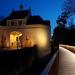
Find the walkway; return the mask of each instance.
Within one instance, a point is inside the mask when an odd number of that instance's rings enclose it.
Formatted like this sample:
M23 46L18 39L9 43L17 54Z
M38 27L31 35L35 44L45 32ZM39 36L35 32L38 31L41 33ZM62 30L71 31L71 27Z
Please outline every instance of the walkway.
M57 75L75 75L75 54L70 51L64 48L60 47L59 48L59 74Z
M75 75L75 54L71 51L62 47L59 47L59 52L51 68L47 68L49 69L49 72L46 74L42 74L45 75ZM48 66L50 66L49 64Z

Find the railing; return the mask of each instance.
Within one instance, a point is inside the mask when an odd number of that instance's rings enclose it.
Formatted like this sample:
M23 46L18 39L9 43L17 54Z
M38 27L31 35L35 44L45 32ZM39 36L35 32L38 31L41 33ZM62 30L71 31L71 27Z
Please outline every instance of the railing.
M55 60L58 53L58 51L57 51L49 62L45 68L40 75L48 75L49 71L50 71Z

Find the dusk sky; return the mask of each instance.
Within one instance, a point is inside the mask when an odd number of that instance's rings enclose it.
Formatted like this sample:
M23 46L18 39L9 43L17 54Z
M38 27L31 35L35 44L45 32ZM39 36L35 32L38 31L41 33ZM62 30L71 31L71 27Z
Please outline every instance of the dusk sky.
M48 20L52 21L51 22L51 26L52 30L51 28L52 32L53 30L56 25L56 21L57 17L61 14L62 5L64 0L0 0L0 16L7 16L11 13L13 9L16 10L17 9L18 10L19 9L19 5L22 4L23 4L24 8L25 9L29 9L27 8L31 7L32 13L32 15L40 15L43 19Z

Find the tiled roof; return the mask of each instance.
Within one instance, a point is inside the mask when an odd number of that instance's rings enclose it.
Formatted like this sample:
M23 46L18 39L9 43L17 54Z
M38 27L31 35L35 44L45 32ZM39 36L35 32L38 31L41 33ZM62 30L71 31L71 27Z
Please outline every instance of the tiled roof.
M6 23L7 20L18 19L22 19L26 17L27 16L28 16L26 24L28 25L32 24L36 25L34 24L39 24L50 25L50 21L43 20L40 16L36 15L37 16L31 16L30 10L20 10L18 11L14 11L7 17L0 22L0 25L4 25L5 27Z
M14 19L20 19L24 18L29 14L29 10L21 10L19 11L13 11L8 17L9 20Z
M30 17L27 21L27 25L32 24L45 24L49 25L51 23L48 21L44 21L40 16L36 15L37 16L30 16Z

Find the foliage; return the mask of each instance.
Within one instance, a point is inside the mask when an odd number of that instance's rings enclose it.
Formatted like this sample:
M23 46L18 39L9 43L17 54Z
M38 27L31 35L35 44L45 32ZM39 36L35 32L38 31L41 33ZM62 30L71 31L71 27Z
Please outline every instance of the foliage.
M74 36L75 32L75 24L73 23L73 19L70 19L70 23L69 24L68 23L69 27L65 26L67 25L67 19L68 19L72 16L74 16L75 12L75 0L64 0L63 9L61 14L57 19L56 21L57 25L54 30L53 37L52 37L54 41L58 42L59 43L66 44L75 45L75 34Z
M58 26L65 26L65 25L67 22L67 18L68 16L66 12L64 12L58 17L56 22Z
M64 0L62 11L65 12L67 12L68 16L68 17L74 15L75 13L75 0Z
M61 26L63 27L58 26L54 29L53 38L53 40L55 40L60 43L65 44L75 45L75 34L74 36L75 32L75 26L73 24L71 25L68 27Z
M73 19L70 20L69 27L66 26L67 22L68 14L65 12L64 11L61 15L61 16L58 17L56 23L57 21L57 26L55 27L53 35L53 40L59 43L65 44L69 44L74 45L75 41L75 34L74 36L75 32L75 26L73 22Z

